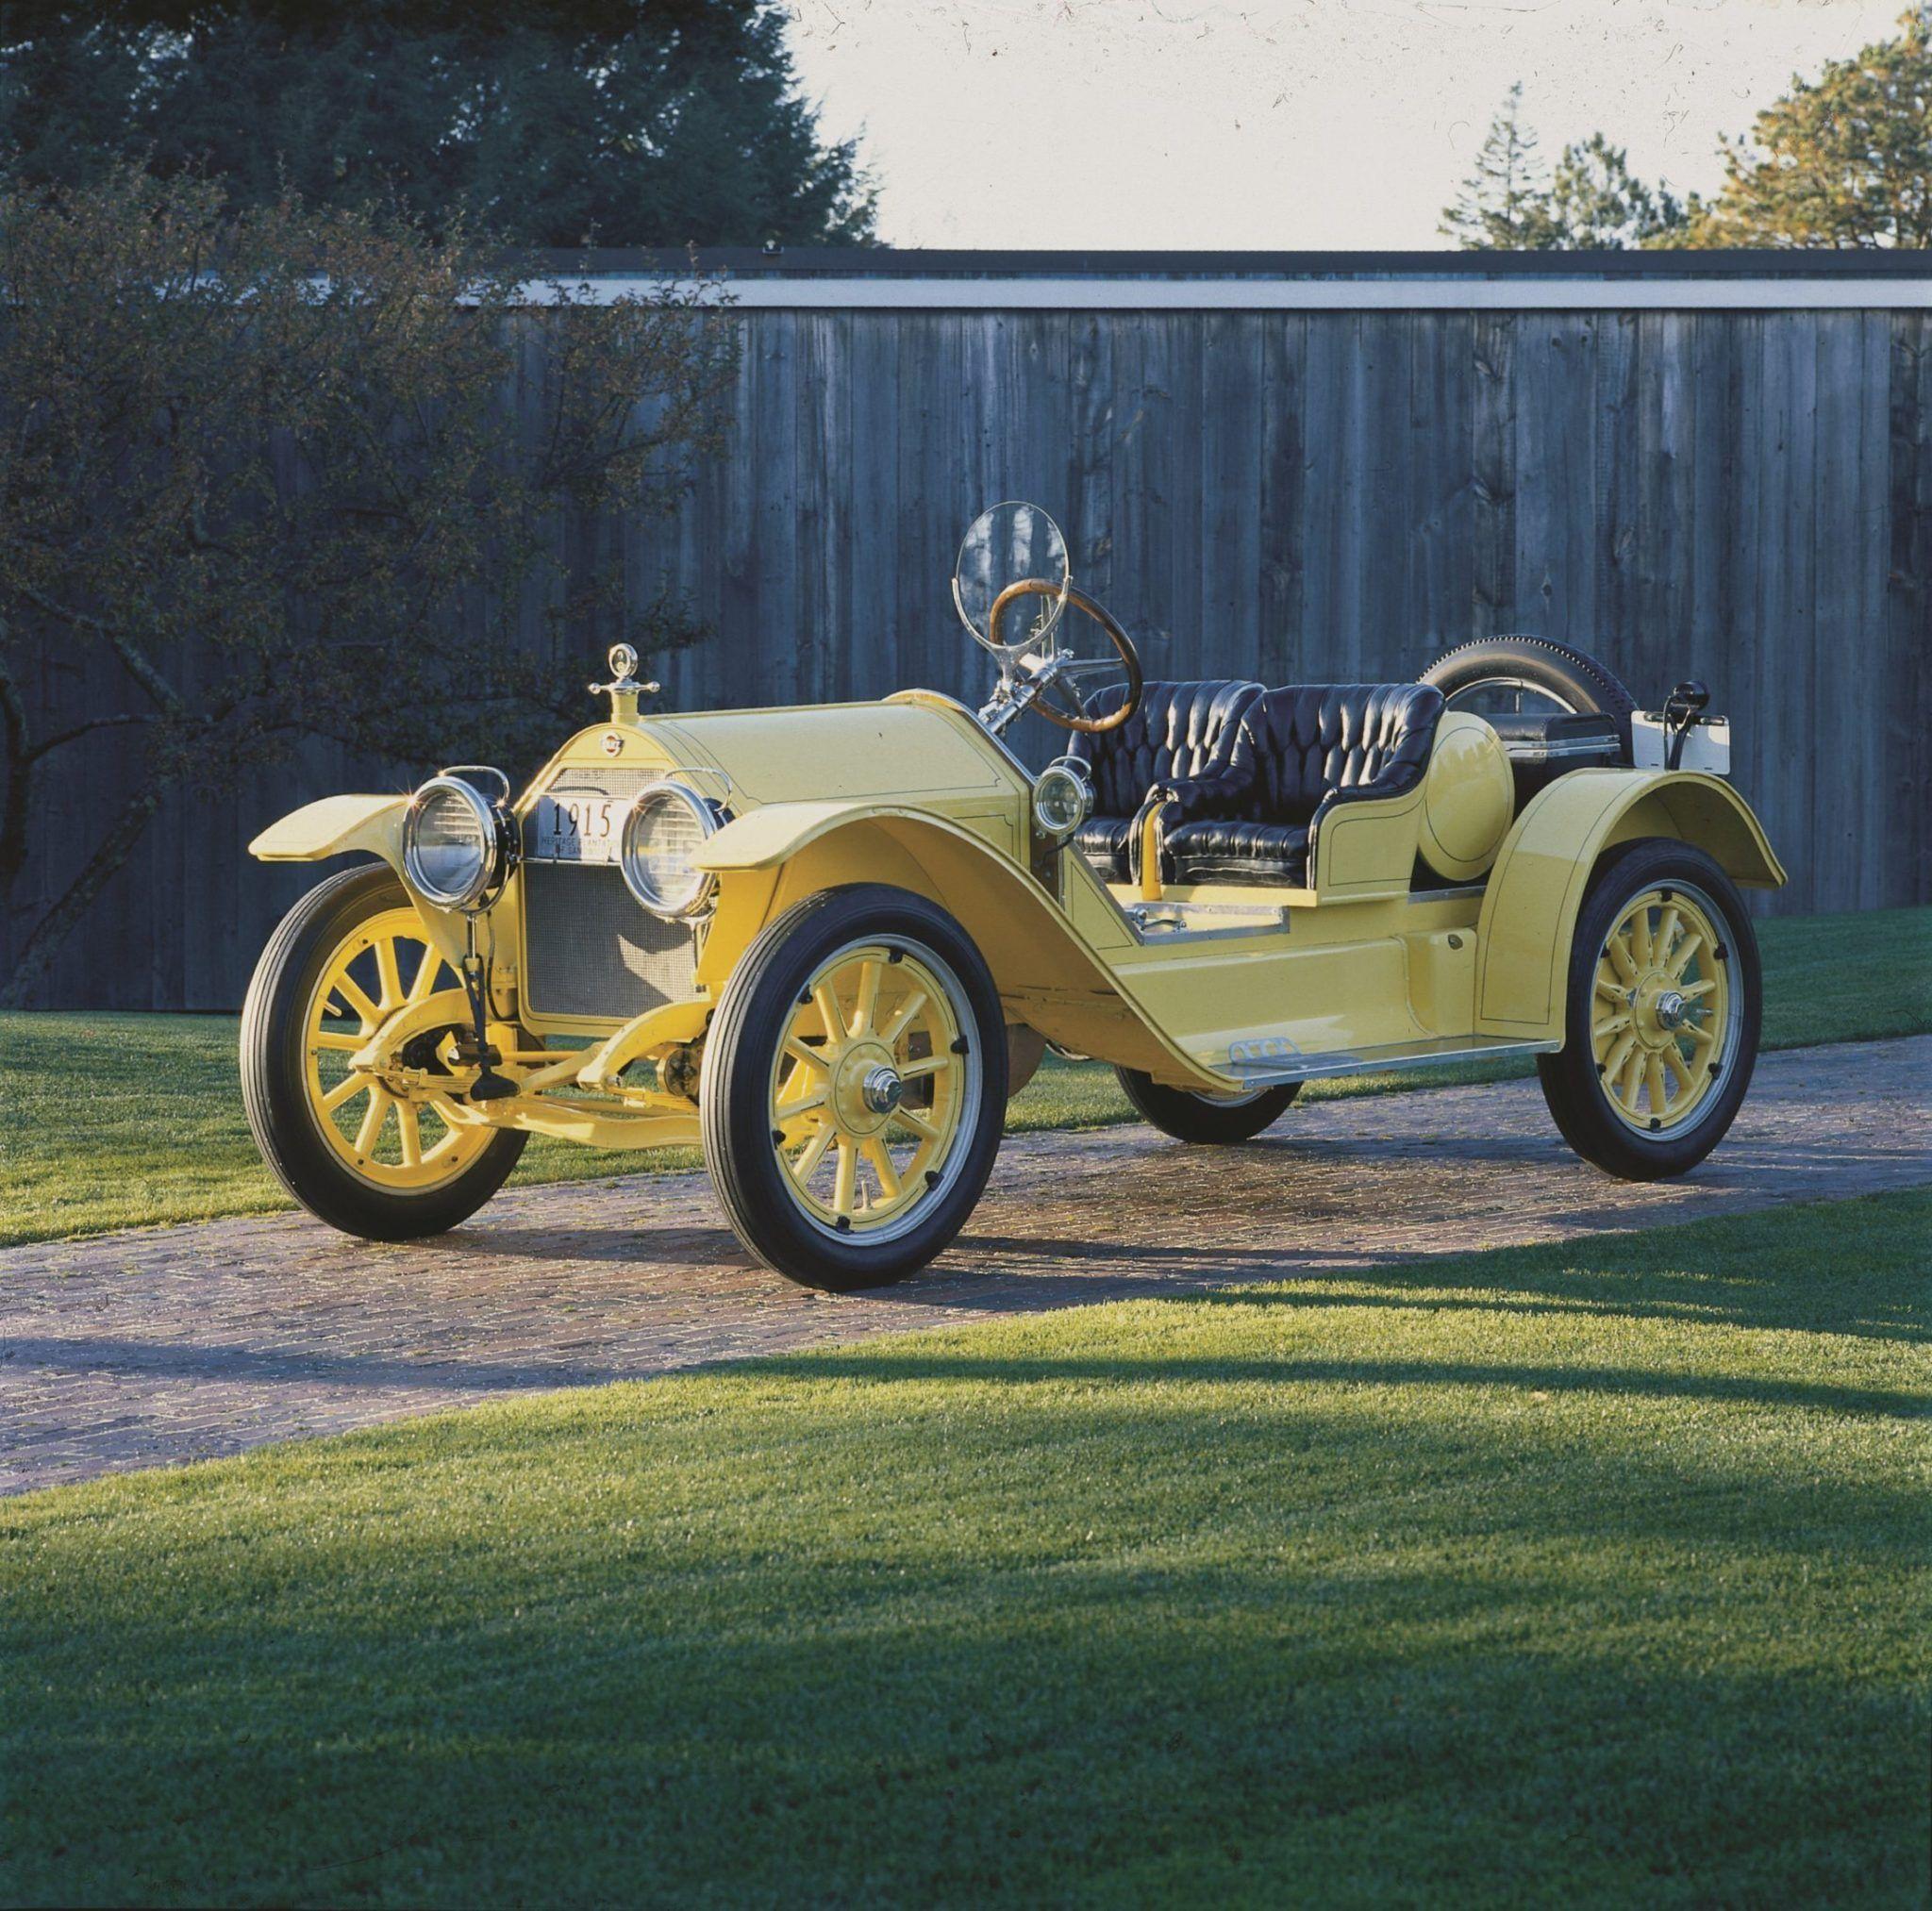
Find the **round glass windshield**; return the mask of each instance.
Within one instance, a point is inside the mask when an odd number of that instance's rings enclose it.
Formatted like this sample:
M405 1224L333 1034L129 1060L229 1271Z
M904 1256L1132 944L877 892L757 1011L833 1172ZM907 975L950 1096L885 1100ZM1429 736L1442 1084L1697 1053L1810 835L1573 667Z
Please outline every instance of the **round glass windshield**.
M1071 576L1067 546L1058 526L1043 509L1024 502L1008 500L991 507L975 520L959 546L954 581L955 600L959 615L975 640L1004 658L1018 658L1042 640L1061 614ZM1054 586L1054 593L1016 600L1002 615L998 643L989 628L992 606L1003 591L1022 579L1042 579Z

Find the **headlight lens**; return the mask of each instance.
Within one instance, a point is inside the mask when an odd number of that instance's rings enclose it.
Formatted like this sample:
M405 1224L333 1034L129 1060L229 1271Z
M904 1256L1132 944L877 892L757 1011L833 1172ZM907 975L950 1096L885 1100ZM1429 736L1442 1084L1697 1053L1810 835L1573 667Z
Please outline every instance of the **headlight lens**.
M1073 835L1092 812L1093 791L1083 765L1077 759L1060 758L1048 765L1036 779L1033 803L1035 820L1043 834L1061 840Z
M666 920L691 919L708 907L716 884L714 873L695 868L692 858L718 825L717 813L708 802L680 783L664 781L647 785L637 796L625 821L621 849L621 869L627 887L643 906Z
M447 908L467 909L487 894L502 872L502 847L495 811L486 798L470 784L447 775L431 779L415 792L404 825L404 868L414 889L432 905Z

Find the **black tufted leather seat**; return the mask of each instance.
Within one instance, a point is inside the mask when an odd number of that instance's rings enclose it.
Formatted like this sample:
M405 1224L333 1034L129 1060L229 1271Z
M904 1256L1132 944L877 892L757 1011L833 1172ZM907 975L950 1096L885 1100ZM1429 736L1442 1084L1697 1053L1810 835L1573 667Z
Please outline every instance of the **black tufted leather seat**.
M1241 718L1262 695L1259 684L1236 679L1185 682L1148 682L1136 713L1116 730L1076 736L1073 753L1085 760L1095 789L1094 812L1074 837L1075 845L1105 879L1119 882L1134 880L1140 839L1139 818L1153 789L1222 774L1227 768ZM1098 692L1087 706L1090 715L1104 715L1118 707L1124 690L1113 688Z
M1345 802L1396 795L1415 786L1426 764L1443 706L1440 690L1417 684L1295 687L1267 691L1242 711L1225 767L1157 789L1163 881L1184 883L1224 881L1298 886L1307 882L1313 845L1323 818Z

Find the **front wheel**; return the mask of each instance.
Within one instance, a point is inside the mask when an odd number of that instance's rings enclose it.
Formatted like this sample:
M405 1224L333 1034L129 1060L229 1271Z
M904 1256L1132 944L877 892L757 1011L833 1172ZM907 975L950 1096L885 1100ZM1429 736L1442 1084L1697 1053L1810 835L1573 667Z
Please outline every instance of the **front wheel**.
M1577 921L1569 971L1564 1049L1538 1059L1548 1107L1566 1139L1585 1158L1623 1179L1646 1180L1682 1174L1706 1157L1728 1131L1748 1087L1760 1039L1761 985L1757 946L1740 895L1711 856L1674 839L1647 839L1613 851L1599 863Z
M1274 1123L1294 1100L1302 1085L1296 1082L1226 1097L1214 1097L1161 1085L1142 1072L1118 1066L1115 1072L1129 1102L1149 1123L1179 1140L1192 1144L1229 1145L1252 1140Z
M286 917L263 952L247 992L241 1025L241 1083L249 1125L267 1164L289 1192L315 1216L341 1231L372 1239L400 1240L441 1233L466 1220L499 1188L523 1153L526 1136L444 1118L448 1099L407 1100L348 1063L393 1010L458 981L431 942L402 884L385 865L344 870L313 889Z
M882 884L823 890L790 908L752 940L724 989L706 1045L699 1096L706 1164L736 1234L759 1259L800 1284L844 1291L886 1284L930 1261L954 1238L982 1193L1002 1135L1008 1086L1008 1050L1002 1004L985 963L958 922L927 898Z

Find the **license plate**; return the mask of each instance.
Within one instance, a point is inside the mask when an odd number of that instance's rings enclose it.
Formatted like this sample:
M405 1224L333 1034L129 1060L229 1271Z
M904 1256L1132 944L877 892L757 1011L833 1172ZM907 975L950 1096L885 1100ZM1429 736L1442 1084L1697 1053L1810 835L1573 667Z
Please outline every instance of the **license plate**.
M540 860L607 865L618 861L623 824L630 801L600 791L564 789L549 791L533 807L534 842L528 853Z

